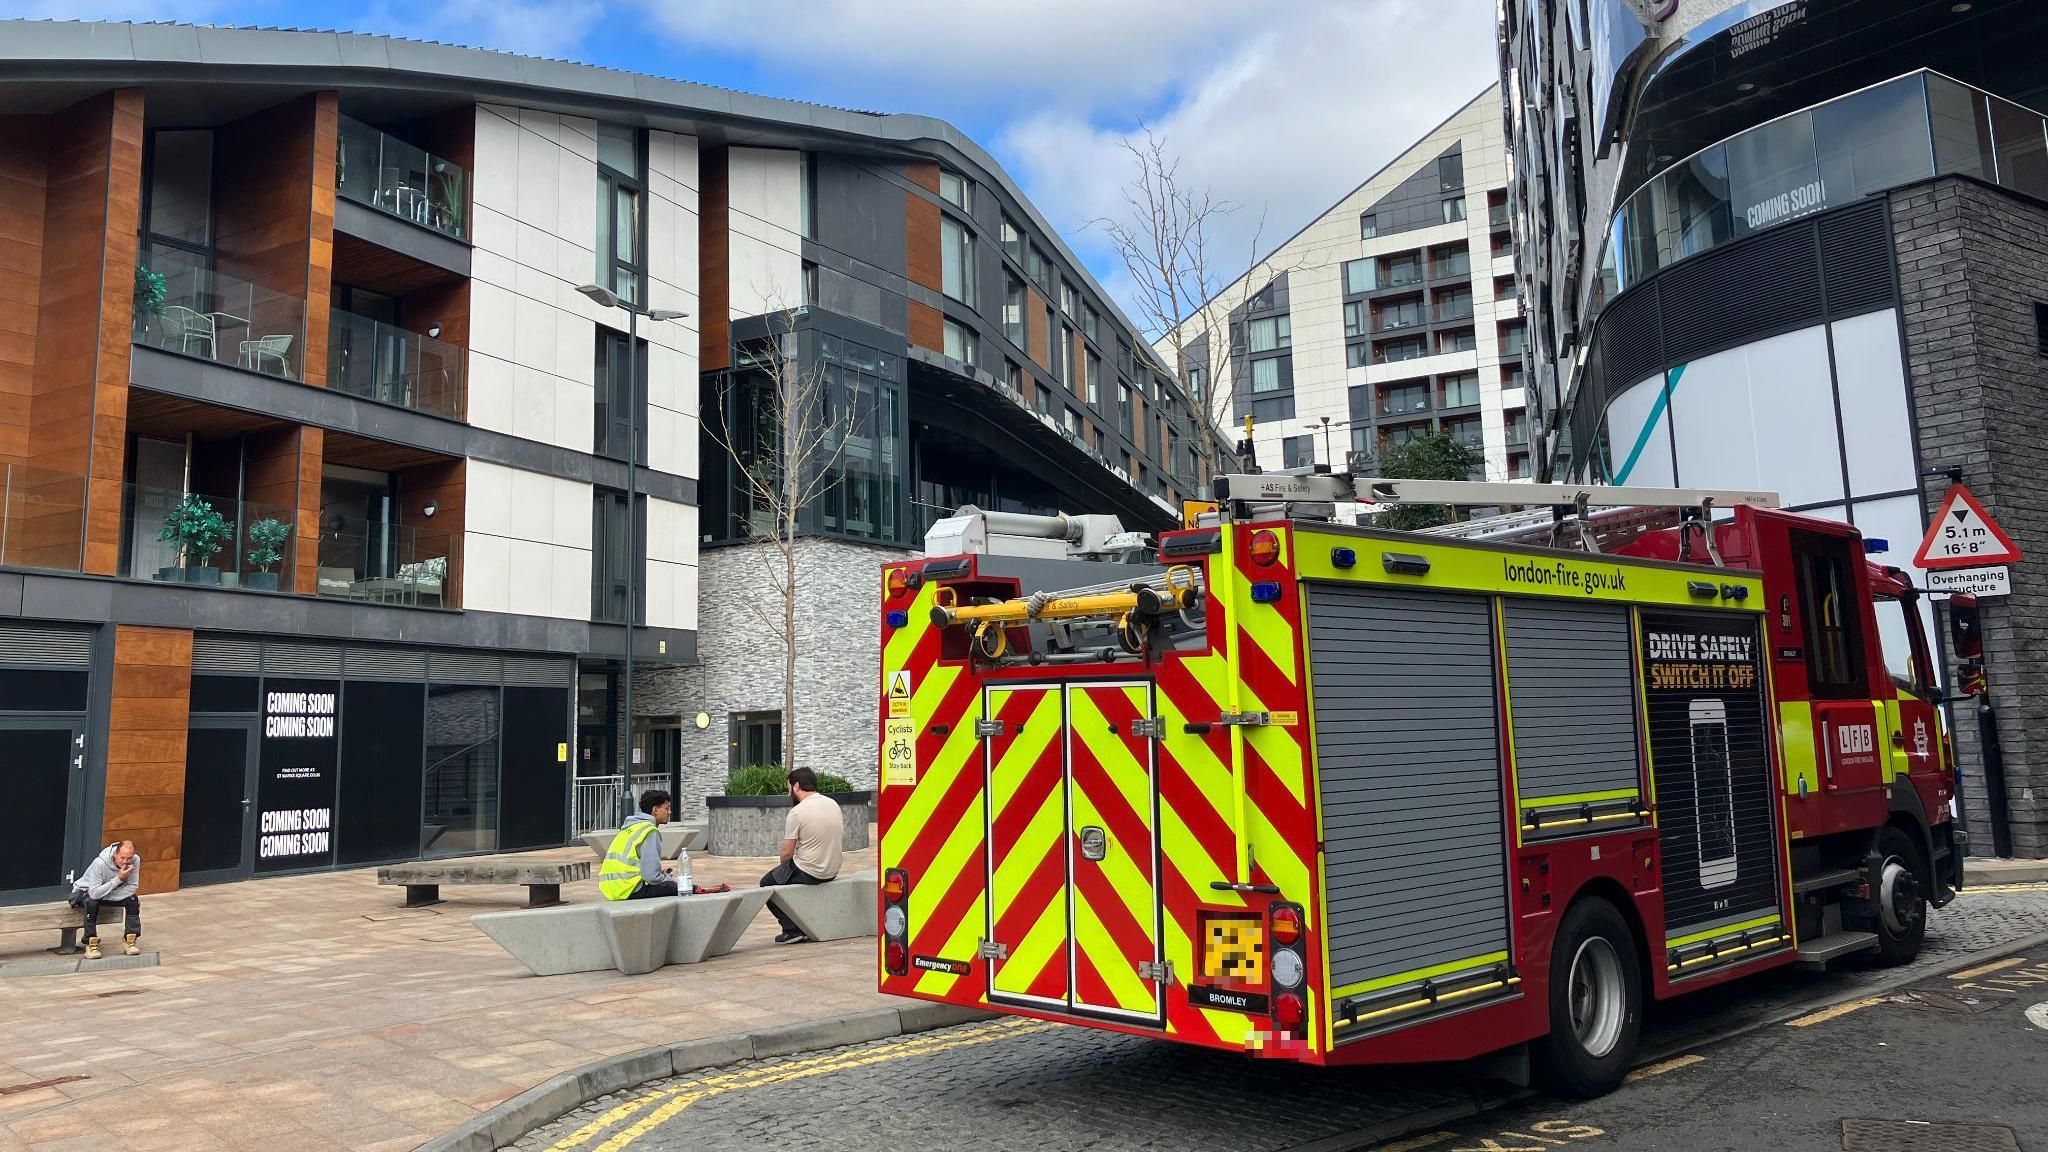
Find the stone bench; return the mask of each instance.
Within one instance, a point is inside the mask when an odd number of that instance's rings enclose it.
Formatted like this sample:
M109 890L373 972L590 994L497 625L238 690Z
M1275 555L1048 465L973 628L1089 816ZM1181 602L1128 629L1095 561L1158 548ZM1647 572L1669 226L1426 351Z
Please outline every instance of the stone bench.
M477 914L471 922L538 976L613 969L630 976L648 973L668 964L692 964L728 953L770 898L771 889L745 889L722 893L557 906L543 909Z
M672 822L660 827L658 834L661 838L660 857L666 860L676 859L682 850L696 851L703 847L707 833L703 826L690 826ZM613 838L617 835L618 829L590 831L579 837L601 861Z
M405 907L417 907L439 903L441 885L525 885L528 889L528 908L542 908L560 903L560 885L591 878L593 870L588 862L520 862L452 861L444 862L416 862L378 868L378 884L406 886Z
M877 935L877 874L871 870L857 873L843 873L832 881L815 885L789 885L770 888L770 901L782 910L810 940L825 941Z

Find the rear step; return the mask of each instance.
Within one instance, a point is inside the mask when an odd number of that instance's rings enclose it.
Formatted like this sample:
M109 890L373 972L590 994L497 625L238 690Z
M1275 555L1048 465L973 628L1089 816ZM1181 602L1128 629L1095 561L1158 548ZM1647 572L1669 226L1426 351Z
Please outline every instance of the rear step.
M1810 892L1826 890L1858 882L1863 878L1861 872L1856 869L1838 869L1795 879L1794 892L1796 897Z
M1798 950L1798 963L1801 968L1823 970L1830 961L1874 949L1879 946L1879 937L1874 932L1860 931L1843 931L1802 942Z

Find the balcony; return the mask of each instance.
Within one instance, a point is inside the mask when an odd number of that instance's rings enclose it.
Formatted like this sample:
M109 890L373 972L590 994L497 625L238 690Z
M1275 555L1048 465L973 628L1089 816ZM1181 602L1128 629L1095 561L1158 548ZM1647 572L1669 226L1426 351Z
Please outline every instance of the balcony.
M73 572L82 570L87 482L83 476L13 464L0 464L0 566L45 569Z
M301 360L305 326L304 301L206 268L182 268L160 274L164 290L160 301L151 302L138 293L133 320L133 342L168 351L292 380L302 379Z
M1423 272L1419 263L1391 265L1380 279L1379 285L1381 289L1406 286L1420 283L1423 278Z
M340 196L457 240L466 240L467 173L461 166L348 117L340 119L335 190Z
M1452 322L1471 319L1473 312L1472 299L1468 294L1452 299L1445 299L1438 302L1433 310L1433 321L1439 323Z
M330 313L328 387L334 391L460 421L465 417L465 349L427 335L337 309Z
M294 508L128 483L122 484L120 577L169 583L274 591L291 591L297 515Z
M1494 205L1489 208L1489 226L1494 229L1504 229L1509 227L1509 208L1504 204Z
M1398 395L1383 397L1377 407L1377 414L1380 418L1401 417L1429 411L1429 404L1426 396L1418 394L1411 396L1402 396Z
M322 523L318 547L317 595L380 604L450 608L458 603L460 534L397 524L385 521L337 516Z

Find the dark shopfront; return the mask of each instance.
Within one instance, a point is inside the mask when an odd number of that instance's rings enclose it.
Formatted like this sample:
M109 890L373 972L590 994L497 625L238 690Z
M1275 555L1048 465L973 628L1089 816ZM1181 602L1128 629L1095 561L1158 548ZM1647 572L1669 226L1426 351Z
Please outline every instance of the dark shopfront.
M194 638L184 806L181 883L202 883L275 873L551 846L566 842L573 661L366 646L338 647L201 635Z

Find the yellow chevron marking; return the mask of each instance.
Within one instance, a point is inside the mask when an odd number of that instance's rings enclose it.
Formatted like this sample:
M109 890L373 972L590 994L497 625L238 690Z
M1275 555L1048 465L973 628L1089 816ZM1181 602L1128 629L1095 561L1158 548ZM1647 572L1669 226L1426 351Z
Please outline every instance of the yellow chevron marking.
M1076 1002L1098 1007L1145 1013L1151 1013L1157 1008L1153 986L1136 975L1136 964L1151 957L1132 957L1125 955L1095 910L1077 890L1074 903L1074 935L1076 944L1109 989L1110 1003L1094 1003L1084 1000L1079 986L1074 989Z
M1061 733L1061 695L1054 689L1019 689L990 691L990 712L1001 713L1004 703L1018 690L1041 694L1017 734L992 769L990 777L990 823L1001 819L1017 797L1020 786ZM1061 850L1066 827L1063 790L1057 786L1048 793L995 870L989 906L991 922L1001 922L1031 877L1048 857ZM1067 905L1063 893L1057 891L1006 959L996 962L993 989L1022 995L1064 948Z
M1302 768L1303 760L1301 749L1287 730L1271 727L1251 729L1246 735L1247 742L1268 766L1296 803L1305 805L1306 782Z
M1103 818L1102 806L1120 802L1149 830L1151 826L1151 785L1146 766L1121 738L1109 731L1109 722L1093 695L1106 689L1075 688L1069 690L1070 739L1078 740L1118 794L1113 798L1094 795L1078 783L1071 791L1073 827L1101 827L1110 838L1109 850L1100 862L1076 859L1073 868L1097 868L1133 921L1144 927L1148 939L1156 916L1156 890L1135 861L1139 852L1151 856L1151 843L1122 843L1113 833L1111 823ZM1125 956L1083 889L1074 887L1074 940L1111 989L1113 1003L1093 1005L1146 1013L1157 1011L1156 994L1150 984L1136 977L1135 965L1154 956ZM1132 685L1114 687L1141 716L1148 714L1146 686Z
M978 796L964 812L924 875L912 877L912 890L910 934L914 940L920 930L920 919L962 885L970 885L979 892L986 882L980 866L979 851L985 842L983 799ZM975 942L987 927L982 912L984 895L977 895L972 906L936 954L951 959L965 959L973 955ZM949 991L961 977L950 973L925 972L919 979L916 990L931 993Z
M907 609L908 623L890 637L883 651L877 688L878 699L886 694L891 673L905 667L921 639L933 626L930 619L931 610L935 602L937 586L926 582L918 591ZM882 583L882 597L887 598L886 576Z
M885 866L893 866L901 861L919 832L933 819L936 807L971 761L977 743L973 735L974 721L980 717L981 705L978 699L968 704L961 720L930 765L926 767L913 791L890 823L890 835L886 836L882 855Z
M986 925L984 897L978 894L955 930L938 951L939 956L951 959L968 959L974 954L977 941L984 935ZM946 973L926 972L919 979L913 990L921 994L934 995L949 995L958 983L967 977ZM979 885L978 876L971 881Z
M1056 897L1005 960L997 961L993 983L995 992L1024 995L1049 963L1064 964L1067 938L1067 901Z

